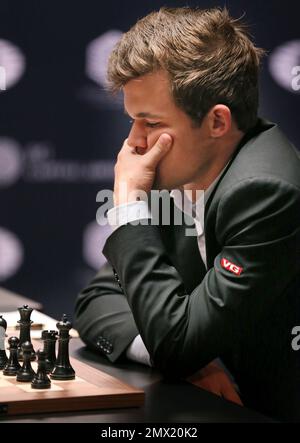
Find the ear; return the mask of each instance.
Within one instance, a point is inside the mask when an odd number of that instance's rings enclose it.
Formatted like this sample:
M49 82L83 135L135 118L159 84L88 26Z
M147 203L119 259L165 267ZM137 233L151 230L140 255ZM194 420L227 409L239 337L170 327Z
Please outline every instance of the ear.
M230 109L226 105L218 104L212 107L208 113L208 120L210 136L213 138L218 138L222 137L227 134L230 130L232 125L232 117Z

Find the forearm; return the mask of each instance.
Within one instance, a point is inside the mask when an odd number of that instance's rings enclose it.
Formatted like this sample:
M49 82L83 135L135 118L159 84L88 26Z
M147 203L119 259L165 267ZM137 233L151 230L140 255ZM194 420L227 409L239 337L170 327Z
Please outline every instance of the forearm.
M118 229L108 240L103 252L117 271L138 329L145 344L156 366L166 373L172 368L172 375L177 376L176 371L182 375L193 372L200 367L205 365L217 355L214 348L211 353L208 347L200 346L198 354L193 356L185 349L187 344L191 344L193 340L192 333L194 319L191 324L190 311L193 297L187 294L180 275L170 261L165 251L161 241L158 228L154 226L136 226L126 225ZM201 330L201 322L197 327L197 331ZM195 342L196 347L200 344Z
M103 354L112 362L116 361L125 351L135 337L139 334L129 306L126 298L117 284L110 265L106 264L86 288L81 292L77 298L75 307L74 324L84 342L91 348ZM107 354L106 350L110 351Z

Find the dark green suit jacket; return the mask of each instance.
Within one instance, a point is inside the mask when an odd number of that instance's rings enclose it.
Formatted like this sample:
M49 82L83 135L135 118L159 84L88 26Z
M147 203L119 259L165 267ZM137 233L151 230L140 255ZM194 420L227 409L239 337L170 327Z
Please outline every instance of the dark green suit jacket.
M116 230L107 240L103 252L108 261L88 287L82 291L77 300L75 324L82 338L89 346L102 352L113 362L123 355L133 338L140 333L155 366L167 377L183 377L191 374L217 357L221 358L233 375L240 388L242 399L246 405L276 417L292 420L300 420L300 352L292 349L292 328L300 324L300 163L298 152L287 140L275 124L259 119L256 127L244 136L205 206L205 235L208 270L204 266L198 249L197 238L185 236L185 226L124 225Z

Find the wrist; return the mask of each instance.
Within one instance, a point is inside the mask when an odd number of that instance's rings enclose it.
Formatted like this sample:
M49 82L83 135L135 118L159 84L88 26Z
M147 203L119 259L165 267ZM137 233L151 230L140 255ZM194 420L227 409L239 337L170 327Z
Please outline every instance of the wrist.
M114 190L113 198L114 202L114 206L118 206L120 205L143 200L148 201L147 193L145 191L136 189L129 190L124 188L118 188Z

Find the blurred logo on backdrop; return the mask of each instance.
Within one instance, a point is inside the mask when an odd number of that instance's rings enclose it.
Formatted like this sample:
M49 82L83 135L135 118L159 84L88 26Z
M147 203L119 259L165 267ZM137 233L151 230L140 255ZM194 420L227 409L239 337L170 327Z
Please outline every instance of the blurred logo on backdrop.
M0 91L2 91L6 90L6 71L4 67L2 66L0 66Z
M6 280L12 276L18 271L22 264L24 259L24 251L23 246L19 238L12 232L6 229L7 228L0 227L0 258L1 256L0 265L0 281Z
M0 188L11 186L21 179L25 182L30 183L98 183L110 181L114 175L114 161L108 159L85 161L81 161L69 159L60 159L56 158L56 154L55 147L50 143L46 141L38 142L33 142L22 147L16 140L5 137L0 137Z
M119 41L122 35L122 32L118 30L110 30L92 41L88 45L86 51L86 72L87 76L96 82L100 86L107 88L107 80L106 75L109 56L117 42Z
M293 93L300 93L300 40L292 40L285 43L275 48L272 52L269 57L269 70L272 77L278 85L287 90Z
M107 223L100 226L95 221L88 224L85 228L83 234L82 244L83 250L83 257L86 263L93 269L98 270L106 262L106 258L102 253L103 248L107 238L112 232L112 227Z
M123 99L121 93L113 95L108 91L108 86L106 74L109 55L116 44L120 39L122 35L122 32L118 30L109 30L93 40L88 44L86 50L85 71L88 78L94 82L94 84L85 85L78 93L79 97L90 105L95 105L98 109L102 107L108 110L114 110L123 109Z
M0 173L0 187L7 187L12 185L19 180L22 174L23 166L22 151L20 146L15 140L1 136L0 141L0 166L1 164Z
M26 68L26 64L25 57L20 48L8 40L0 39L0 91L4 91L8 89L17 84L20 79L24 73Z

